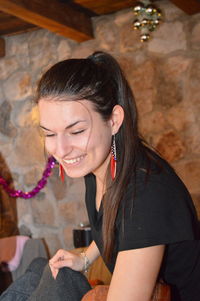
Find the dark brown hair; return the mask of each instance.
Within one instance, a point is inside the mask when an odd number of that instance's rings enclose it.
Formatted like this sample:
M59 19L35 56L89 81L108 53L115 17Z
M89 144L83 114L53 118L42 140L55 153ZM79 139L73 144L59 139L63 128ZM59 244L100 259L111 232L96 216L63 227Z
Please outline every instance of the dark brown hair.
M108 120L112 113L113 107L118 104L123 107L125 116L121 127L116 135L117 161L116 179L112 182L108 175L106 184L107 190L103 200L103 210L104 210L102 231L104 248L104 257L108 262L111 257L114 246L115 238L115 222L117 213L128 184L136 169L136 157L139 152L143 152L145 148L138 134L137 119L137 112L134 97L125 77L117 61L110 55L104 52L96 52L85 59L71 59L60 62L51 67L42 77L39 83L37 93L37 102L41 98L50 97L60 100L64 99L68 96L74 100L86 99L91 101L104 120Z

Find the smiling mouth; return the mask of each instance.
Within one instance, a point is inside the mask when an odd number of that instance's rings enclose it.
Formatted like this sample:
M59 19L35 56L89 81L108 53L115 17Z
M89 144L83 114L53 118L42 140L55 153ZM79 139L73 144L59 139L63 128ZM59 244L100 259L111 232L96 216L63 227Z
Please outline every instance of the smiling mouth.
M67 159L69 160L66 159L61 160L65 163L69 164L73 164L81 161L85 156L86 155L82 155L82 156L72 159Z

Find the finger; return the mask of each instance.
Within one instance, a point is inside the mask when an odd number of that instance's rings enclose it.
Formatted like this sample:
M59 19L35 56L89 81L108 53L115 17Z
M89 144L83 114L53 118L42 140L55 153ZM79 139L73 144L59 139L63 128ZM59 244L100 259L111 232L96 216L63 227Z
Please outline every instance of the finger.
M53 278L56 279L59 269L54 268L53 266L49 264L49 265Z
M57 276L59 270L58 269L54 269L52 272L52 275L55 280Z
M55 254L49 261L50 264L53 264L59 260L60 256L61 255Z
M58 261L53 264L53 268L58 269L65 267L72 267L73 263L72 259L68 259L66 260L62 260Z
M72 255L71 254L71 253L62 249L58 250L56 254L51 258L49 262L53 263L52 264L58 261L63 260L68 256Z

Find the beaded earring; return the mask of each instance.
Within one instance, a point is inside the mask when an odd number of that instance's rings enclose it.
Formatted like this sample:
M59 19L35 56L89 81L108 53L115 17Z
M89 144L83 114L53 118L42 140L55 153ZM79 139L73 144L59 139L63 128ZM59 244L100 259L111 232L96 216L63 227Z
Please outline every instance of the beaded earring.
M112 180L114 180L116 175L116 166L117 162L116 153L116 148L115 135L113 135L112 143L111 148L111 160L110 164L111 170L111 176Z

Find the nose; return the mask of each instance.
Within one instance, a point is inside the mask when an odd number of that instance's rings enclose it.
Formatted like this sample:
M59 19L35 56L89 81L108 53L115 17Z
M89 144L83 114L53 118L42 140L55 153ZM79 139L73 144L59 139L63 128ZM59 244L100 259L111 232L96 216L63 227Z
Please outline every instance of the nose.
M63 136L61 137L57 137L55 152L55 155L60 158L63 158L68 156L72 151L72 148L73 150L72 144L69 137Z

